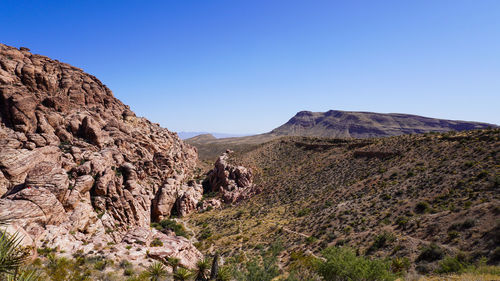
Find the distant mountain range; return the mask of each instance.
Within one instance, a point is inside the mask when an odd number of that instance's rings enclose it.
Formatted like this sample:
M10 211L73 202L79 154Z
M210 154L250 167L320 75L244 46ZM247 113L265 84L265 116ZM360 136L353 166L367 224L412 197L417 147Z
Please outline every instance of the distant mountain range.
M325 112L300 111L286 123L267 133L249 136L217 138L211 134L205 134L186 139L187 142L197 147L201 159L212 159L227 149L239 150L247 149L249 145L253 146L283 136L301 136L322 137L351 139L356 138L363 138L386 137L407 134L417 134L429 132L440 132L482 129L498 127L498 125L478 122L439 119L407 114L393 113L380 113L347 111L332 110Z
M248 134L232 134L224 133L206 132L177 132L178 136L182 139L187 139L195 137L201 135L211 134L214 138L222 138L239 137L248 136Z

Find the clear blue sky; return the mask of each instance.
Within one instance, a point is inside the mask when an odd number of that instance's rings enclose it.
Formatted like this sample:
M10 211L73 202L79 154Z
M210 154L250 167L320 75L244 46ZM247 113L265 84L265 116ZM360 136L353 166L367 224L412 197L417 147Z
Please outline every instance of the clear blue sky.
M285 122L299 110L325 111L330 109L409 113L441 118L482 121L500 124L500 1L492 0L344 1L285 0L115 1L43 1L1 0L0 5L0 42L18 47L25 46L38 53L75 65L96 76L137 113L174 131L208 131L232 133L263 133Z

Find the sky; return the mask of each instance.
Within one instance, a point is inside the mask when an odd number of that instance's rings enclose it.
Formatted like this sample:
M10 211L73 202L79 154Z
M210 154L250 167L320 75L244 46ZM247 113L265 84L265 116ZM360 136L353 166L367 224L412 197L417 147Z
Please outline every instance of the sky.
M335 110L409 113L439 118L478 121L500 124L500 0L395 0L391 1L353 0L252 0L102 1L0 0L0 42L15 47L26 46L32 51L76 66L97 77L112 90L115 96L131 107L135 113L174 131L202 131L244 134L267 132L284 123L300 110L319 111Z

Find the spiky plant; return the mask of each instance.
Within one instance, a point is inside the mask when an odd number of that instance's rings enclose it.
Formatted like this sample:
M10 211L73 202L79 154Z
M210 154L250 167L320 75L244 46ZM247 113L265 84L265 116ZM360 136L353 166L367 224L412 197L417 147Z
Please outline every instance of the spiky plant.
M146 276L152 281L158 281L167 276L167 270L165 266L161 263L160 262L156 262L154 263L148 267Z
M27 271L23 271L22 267L26 264L29 257L29 252L21 246L22 238L17 232L12 235L6 232L6 230L0 229L0 280L11 280L26 281L39 280L37 272ZM5 218L0 218L0 226L4 226L8 224L9 220Z
M40 276L38 272L34 270L24 270L26 271L21 271L14 275L7 275L4 280L0 278L0 280L11 281L38 281L40 280Z
M174 272L176 271L178 266L179 266L180 262L180 260L181 259L172 257L168 257L164 260L166 260L166 264L172 267Z
M193 275L194 274L190 271L186 269L181 267L182 268L178 268L176 272L175 271L173 276L175 281L186 281L190 279Z
M196 265L197 267L195 272L196 278L195 280L198 281L204 281L208 280L209 275L209 271L210 265L211 267L210 261L208 258L204 258L206 259L199 260Z
M217 276L215 280L218 281L230 281L232 277L231 270L229 267L225 266L222 266L218 272Z

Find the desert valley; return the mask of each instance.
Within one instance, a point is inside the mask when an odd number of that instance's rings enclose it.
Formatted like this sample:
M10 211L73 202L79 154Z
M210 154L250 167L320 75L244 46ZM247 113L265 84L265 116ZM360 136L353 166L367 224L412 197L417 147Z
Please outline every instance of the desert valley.
M444 276L458 280L500 280L500 128L494 124L436 119L412 115L331 110L326 112L301 111L280 127L264 134L218 139L210 135L200 135L182 141L176 133L135 114L95 77L74 66L33 53L27 48L16 48L0 44L0 218L2 225L0 249L0 280L199 280L443 280Z

